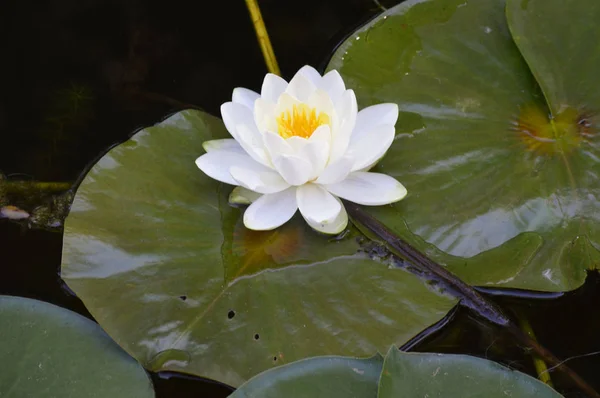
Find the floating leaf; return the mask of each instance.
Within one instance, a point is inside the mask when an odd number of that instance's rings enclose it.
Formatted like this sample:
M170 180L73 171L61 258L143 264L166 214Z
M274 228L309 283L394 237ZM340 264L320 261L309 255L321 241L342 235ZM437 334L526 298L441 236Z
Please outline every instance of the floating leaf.
M545 384L525 374L511 370L494 362L483 359L465 355L418 353L404 353L393 347L389 351L385 359L380 381L378 398L415 397L436 397L455 398L478 397L494 398L517 397L535 397L558 398L562 396Z
M600 5L593 0L568 3L558 0L509 1L508 12L518 48L509 32L503 0L438 0L434 1L407 1L393 8L354 33L334 54L329 67L338 69L350 88L355 89L361 107L382 102L396 102L400 109L396 139L387 155L374 170L392 175L407 187L409 194L404 200L392 206L369 208L371 213L411 244L470 283L550 291L574 289L583 283L588 269L597 267L600 244L600 184L597 171L600 161L598 134L600 97L597 90L600 62L600 48L595 44ZM585 255L576 254L577 262L569 256L577 240L588 242Z
M298 216L281 228L270 232L247 231L241 226L242 210L226 203L231 187L215 182L197 169L193 161L202 153L202 141L227 136L221 120L197 111L184 111L157 125L140 131L124 144L114 148L91 169L80 185L65 225L62 277L83 301L90 312L115 341L151 370L175 370L207 377L236 386L260 372L278 365L317 355L370 356L394 343L402 344L446 315L457 300L437 294L410 273L389 268L385 261L371 259L360 247L354 229L337 238L317 234Z
M261 373L247 382L232 394L229 398L282 398L309 397L346 398L350 397L361 398L377 398L377 387L384 358L379 354L369 359L362 359L330 356L316 357L302 360Z
M155 397L150 379L142 367L111 340L97 324L75 313L48 303L30 299L6 296L0 296L0 357L5 365L0 373L0 397L31 397L39 398L70 397L111 398L146 398Z
M492 361L464 355L417 353L405 353L392 346L388 352L383 365L381 356L362 360L354 358L332 357L317 357L299 361L261 373L243 385L229 397L234 398L306 398L347 398L443 397L448 398L483 397L497 398L512 397L531 397L558 398L562 396L543 383L525 374L511 370Z
M600 27L597 22L600 15L600 2L593 0L578 0L568 3L558 0L508 0L506 7L507 21L516 44L532 71L543 92L554 115L560 114L567 107L577 107L590 108L596 115L600 108L600 90L598 90L598 68L600 64L600 51L597 45L597 39L600 35ZM594 120L597 127L598 118Z

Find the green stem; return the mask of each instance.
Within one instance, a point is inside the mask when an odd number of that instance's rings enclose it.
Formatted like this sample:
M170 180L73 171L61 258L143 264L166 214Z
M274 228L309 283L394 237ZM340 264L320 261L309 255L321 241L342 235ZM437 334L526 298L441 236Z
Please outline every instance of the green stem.
M4 180L0 182L0 189L7 193L19 193L25 191L29 191L33 190L49 192L62 192L71 189L72 185L71 183L63 182L50 182L28 181L8 181Z
M387 11L387 8L382 5L378 0L373 0L374 3L378 6L380 10L384 12Z
M541 381L550 386L553 387L553 384L546 363L539 356L534 354L532 358L538 377ZM521 312L517 313L517 317L519 325L523 332L533 340L537 342L537 339L534 332L532 327L527 318Z
M246 0L246 4L250 14L256 34L258 42L262 51L263 56L269 72L277 75L281 75L279 67L274 53L268 33L265 26L257 0Z
M484 297L472 287L438 264L433 261L401 239L381 223L364 211L355 203L344 201L344 205L354 224L368 237L385 245L390 252L398 257L406 260L416 267L428 277L432 277L443 282L450 289L450 293L459 298L462 304L470 309L486 320L500 326L507 326L512 321L502 313L501 309Z

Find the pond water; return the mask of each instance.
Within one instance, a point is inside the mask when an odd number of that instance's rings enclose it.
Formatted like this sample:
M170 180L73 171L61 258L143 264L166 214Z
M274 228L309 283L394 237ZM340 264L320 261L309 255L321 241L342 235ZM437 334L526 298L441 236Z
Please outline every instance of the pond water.
M259 90L265 69L244 2L174 0L167 3L138 0L123 2L116 0L49 0L38 2L11 0L0 4L0 37L6 60L0 64L0 129L2 140L0 147L0 171L11 178L71 182L113 144L122 142L136 130L153 124L181 109L196 107L217 115L220 104L229 100L233 88L239 86ZM593 315L600 304L600 277L591 273L584 286L576 291L563 294L539 295L526 292L487 291L509 313L528 319L539 341L560 358L587 355L570 361L569 365L599 391L600 355L588 355L600 350L600 317ZM380 12L379 4L370 0L306 0L295 7L284 1L264 0L260 4L284 77L289 77L304 64L323 66L338 43L355 28ZM83 304L69 291L59 277L62 237L59 231L28 230L17 224L0 221L0 294L29 297L53 303L90 317ZM418 351L464 353L492 359L535 376L532 360L508 337L459 308L440 324L425 333L410 349ZM213 382L171 373L152 375L158 397L226 397L233 389ZM554 386L566 397L582 396L568 381L553 373ZM382 6L393 7L397 0L380 1Z

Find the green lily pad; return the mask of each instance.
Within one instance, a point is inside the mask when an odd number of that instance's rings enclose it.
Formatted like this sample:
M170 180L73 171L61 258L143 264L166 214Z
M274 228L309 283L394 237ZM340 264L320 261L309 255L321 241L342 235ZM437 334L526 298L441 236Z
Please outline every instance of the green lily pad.
M214 181L199 171L193 161L203 153L202 142L227 136L225 128L219 119L197 111L183 111L155 126L140 131L128 141L108 152L88 173L78 188L71 211L66 221L63 248L62 277L83 301L93 316L116 342L149 369L179 371L214 379L234 386L267 369L311 356L326 355L370 356L394 343L402 344L446 315L457 300L435 293L412 274L389 268L385 262L373 260L361 250L354 229L341 237L333 238L316 233L298 216L282 227L270 232L248 231L242 224L242 210L229 206L227 199L232 187Z
M408 188L408 197L394 205L368 209L372 214L407 241L471 284L553 291L574 289L583 283L588 269L597 267L600 245L600 185L597 170L600 157L597 132L600 95L596 89L600 59L600 48L595 43L600 6L592 0L574 4L559 1L525 0L508 1L508 13L517 46L507 25L504 0L437 0L433 1L407 1L395 7L357 31L336 50L328 68L339 70L350 88L355 90L361 107L382 102L398 103L400 111L395 142L375 170L395 177Z
M404 353L393 347L389 351L385 359L380 381L378 398L415 397L435 397L458 398L480 397L493 398L518 397L536 397L557 398L562 396L545 384L530 376L507 368L491 361L466 355L415 353Z
M380 354L368 359L361 359L345 357L327 356L310 358L299 361L267 371L256 376L244 384L232 394L229 398L279 398L284 397L293 398L308 397L315 398L323 397L332 398L346 398L350 397L359 398L377 398L377 387L383 363L383 358Z
M130 357L107 336L97 324L75 313L48 303L19 297L0 296L0 357L5 365L0 373L0 396L4 398L34 397L38 398L71 397L110 398L147 398L154 397L152 383L144 370L134 359Z
M600 106L600 97L598 69L600 62L600 52L597 45L597 39L600 35L598 20L600 16L600 2L593 0L579 0L567 3L559 0L507 0L506 5L507 19L513 38L545 95L552 113L559 114L566 107L580 107L589 108L596 116Z
M405 353L392 346L384 359L379 355L370 359L362 359L324 356L307 359L261 373L244 384L229 397L234 398L277 398L281 397L296 398L344 398L349 397L362 398L433 397L456 398L481 397L499 398L510 397L534 397L557 398L562 396L545 384L530 376L507 368L491 361L465 355L418 353Z

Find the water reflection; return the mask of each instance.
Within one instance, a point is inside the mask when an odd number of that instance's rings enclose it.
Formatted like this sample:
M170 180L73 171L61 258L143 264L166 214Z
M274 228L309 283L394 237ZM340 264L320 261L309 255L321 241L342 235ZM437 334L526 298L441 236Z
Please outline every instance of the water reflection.
M105 279L136 270L144 268L144 274L154 274L154 266L158 266L166 261L167 257L156 254L133 254L106 242L87 235L81 235L71 234L69 239L64 241L64 250L69 251L74 258L68 270L64 275L68 279Z

